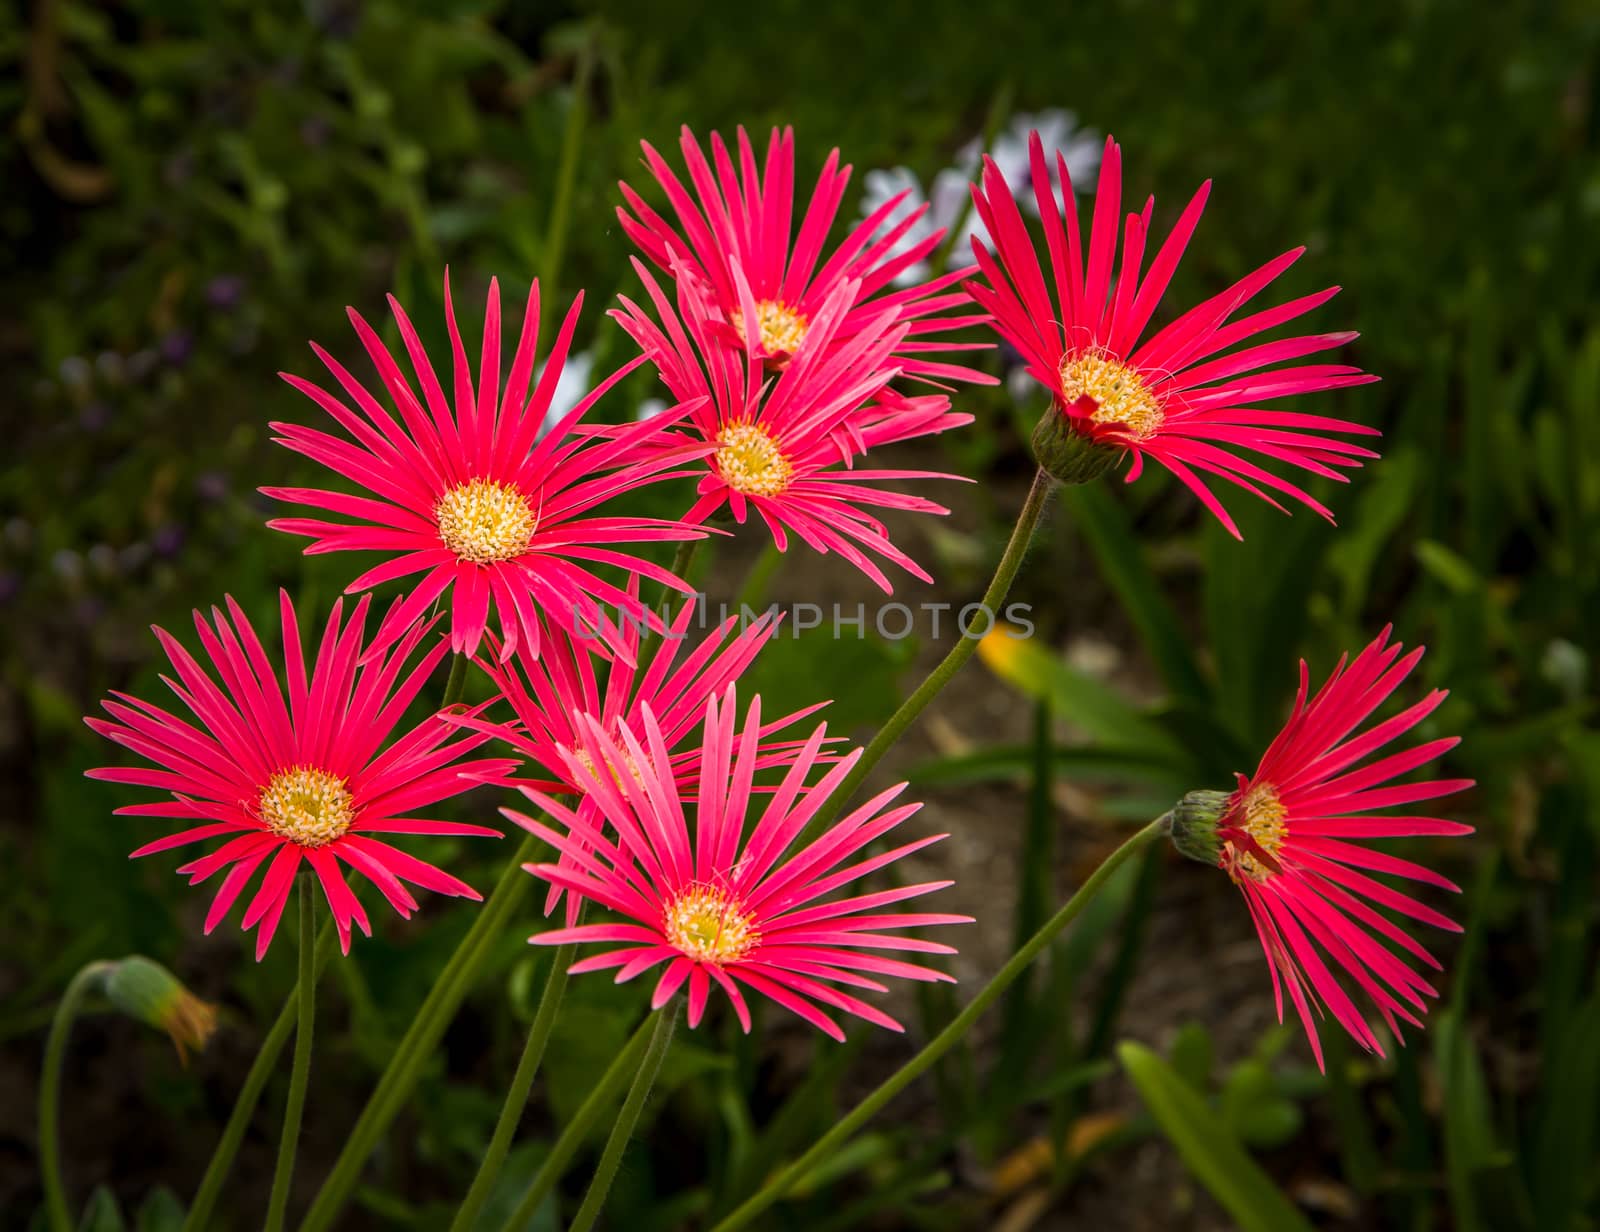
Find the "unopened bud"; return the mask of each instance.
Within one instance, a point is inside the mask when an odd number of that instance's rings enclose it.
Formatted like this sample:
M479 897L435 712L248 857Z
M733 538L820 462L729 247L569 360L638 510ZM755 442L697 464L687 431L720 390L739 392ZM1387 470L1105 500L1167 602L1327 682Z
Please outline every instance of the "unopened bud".
M1210 790L1200 790L1187 793L1172 811L1171 836L1174 845L1185 857L1213 866L1218 864L1221 854L1222 841L1218 834L1218 826L1231 798L1230 793Z
M216 1030L216 1008L195 996L164 966L140 955L132 955L110 965L104 981L105 993L115 1008L167 1033L176 1047L180 1060L186 1063L189 1050L202 1051Z
M1034 453L1039 466L1060 482L1067 484L1080 484L1092 481L1110 469L1124 451L1118 447L1098 442L1090 436L1074 429L1068 416L1052 406L1039 421L1032 438Z

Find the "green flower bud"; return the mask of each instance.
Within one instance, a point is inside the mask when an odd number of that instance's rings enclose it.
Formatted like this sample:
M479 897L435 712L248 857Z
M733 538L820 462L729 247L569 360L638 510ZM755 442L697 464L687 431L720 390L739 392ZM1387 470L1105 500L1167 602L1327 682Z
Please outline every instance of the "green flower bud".
M1068 416L1053 406L1041 418L1033 434L1032 442L1034 453L1039 465L1054 478L1065 484L1081 484L1097 479L1115 464L1124 451L1119 447L1098 442L1088 435L1074 429Z
M103 986L107 997L115 1008L130 1016L166 1032L173 1041L181 1061L186 1062L189 1049L203 1050L216 1029L216 1008L190 992L167 968L141 955L133 955L107 965Z
M1172 811L1171 836L1174 846L1186 857L1214 867L1218 864L1221 854L1222 841L1218 835L1218 826L1232 797L1231 793L1208 790L1200 790L1187 793Z

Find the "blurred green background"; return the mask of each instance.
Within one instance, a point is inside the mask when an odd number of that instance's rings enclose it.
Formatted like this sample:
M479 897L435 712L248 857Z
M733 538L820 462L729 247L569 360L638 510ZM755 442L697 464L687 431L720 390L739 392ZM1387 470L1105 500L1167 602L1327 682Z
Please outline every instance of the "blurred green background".
M112 1018L79 1024L68 1069L66 1180L95 1227L166 1228L167 1192L190 1194L262 1031L293 978L288 944L257 968L231 924L200 940L201 902L161 858L129 865L142 824L109 816L126 794L80 775L108 757L79 720L110 687L156 696L154 622L186 634L188 609L231 593L264 623L281 584L308 614L324 609L352 569L267 530L257 486L315 473L268 440L267 421L316 415L274 373L313 373L307 338L350 357L346 303L378 323L393 289L431 341L442 340L440 276L448 263L471 340L488 278L588 298L580 339L601 371L627 355L602 309L633 282L613 208L619 176L639 185L638 139L673 148L677 127L796 126L803 185L835 144L858 171L906 165L926 184L974 137L1001 135L1014 115L1062 107L1124 143L1130 201L1154 191L1163 226L1205 177L1217 185L1168 303L1192 302L1292 245L1310 247L1276 298L1343 284L1315 325L1363 331L1349 353L1384 383L1321 399L1317 409L1382 426L1384 458L1326 499L1340 527L1229 498L1246 535L1238 545L1160 477L1065 496L1018 587L1040 627L1038 672L1021 688L973 664L898 760L951 838L932 865L973 884L981 914L959 969L970 988L1124 831L1193 786L1227 786L1284 717L1300 655L1320 674L1392 619L1402 640L1430 645L1419 676L1453 693L1423 734L1463 734L1449 768L1480 783L1457 807L1474 838L1410 846L1461 882L1465 937L1436 939L1447 968L1429 1028L1386 1062L1335 1047L1323 1078L1296 1032L1272 1026L1269 983L1244 910L1225 879L1162 852L1127 872L977 1042L892 1106L867 1136L768 1217L774 1229L1293 1227L1275 1189L1314 1227L1591 1228L1600 1210L1596 851L1600 813L1594 658L1600 651L1600 356L1596 56L1600 11L1590 4L951 4L580 5L38 1L1 10L0 390L8 436L0 478L0 867L8 872L0 947L0 1225L26 1227L36 1208L32 1089L50 1004L82 961L139 949L167 963L226 1012L216 1045L181 1070L164 1042ZM911 1043L858 1027L840 1048L768 1013L750 1041L720 1017L679 1045L614 1192L611 1228L703 1226L910 1054ZM440 1227L473 1173L543 978L518 929L497 955L371 1169L344 1227ZM391 919L328 979L296 1201L308 1197L472 908L433 900L409 927ZM978 421L917 458L984 481L947 494L956 515L906 534L939 585L903 589L908 602L976 597L1032 469L1024 444L1037 393L1014 405L1003 387L958 396ZM638 1017L641 990L576 980L508 1176L482 1226L497 1229L551 1138ZM814 640L777 646L757 671L763 688L802 703L830 693L851 731L870 731L936 647ZM247 1228L260 1212L288 1067L268 1089L221 1218ZM775 597L866 599L840 562L794 559L760 583ZM948 1019L960 993L897 1004L916 1040ZM731 597L756 551L741 542L710 563L709 586ZM505 857L482 843L439 852L482 887ZM642 373L609 400L617 418L657 391ZM528 1226L562 1226L553 1202Z

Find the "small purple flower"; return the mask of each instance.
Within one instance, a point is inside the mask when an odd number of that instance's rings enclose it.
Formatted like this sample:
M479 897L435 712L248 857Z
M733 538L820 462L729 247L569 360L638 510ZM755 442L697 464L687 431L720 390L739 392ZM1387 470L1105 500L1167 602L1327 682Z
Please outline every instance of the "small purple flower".
M193 350L193 337L188 331L180 329L169 333L161 340L160 349L163 360L173 366L181 366L187 361Z
M243 297L247 286L246 280L239 275L225 274L212 278L205 289L205 297L208 304L217 309L227 310L236 307Z
M168 523L157 529L151 537L151 545L157 555L164 557L174 557L181 549L185 540L184 528L175 523Z
M22 586L21 576L14 571L0 571L0 604L7 603L13 599L21 592Z
M104 400L95 399L84 405L78 416L79 427L86 432L97 433L104 429L110 422L112 417L112 409Z
M195 486L196 493L204 501L214 504L222 502L228 495L230 488L229 478L226 473L214 470L207 470L196 477Z

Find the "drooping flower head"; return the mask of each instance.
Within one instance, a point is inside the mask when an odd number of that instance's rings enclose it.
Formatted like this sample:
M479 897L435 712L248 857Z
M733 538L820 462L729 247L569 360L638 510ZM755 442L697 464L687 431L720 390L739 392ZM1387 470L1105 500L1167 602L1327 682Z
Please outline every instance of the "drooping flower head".
M894 930L969 921L967 916L901 912L894 906L952 883L934 882L841 897L835 895L863 877L945 836L930 836L870 857L860 853L921 808L917 803L893 805L905 783L879 794L792 854L801 833L859 758L859 750L836 762L814 784L807 784L825 741L825 724L814 732L763 809L754 806L752 784L760 753L760 698L753 700L741 731L736 731L737 705L731 686L721 702L707 701L698 798L692 827L685 813L662 727L645 707L638 730L624 724L613 740L593 719L585 719L585 759L568 753L569 770L597 800L610 828L605 834L541 792L526 792L562 829L507 811L506 816L557 847L564 862L526 866L533 874L617 912L626 922L588 924L534 935L534 944L600 943L615 947L574 964L572 973L616 969L618 983L664 965L651 1002L657 1009L687 983L690 1026L701 1021L713 983L725 992L746 1032L751 1024L744 988L769 997L838 1040L844 1035L826 1009L839 1010L898 1031L896 1020L840 987L886 992L879 975L938 982L952 977L881 952L953 953L947 945L902 935Z
M1092 446L1101 470L1124 451L1133 456L1128 481L1140 475L1146 455L1167 468L1237 537L1236 525L1206 482L1206 475L1222 478L1283 509L1270 491L1291 497L1331 520L1331 513L1301 487L1240 455L1240 448L1317 475L1344 481L1342 472L1377 454L1329 434L1374 435L1376 430L1339 419L1275 409L1268 404L1291 396L1364 384L1378 378L1342 364L1284 365L1353 341L1353 331L1304 335L1235 349L1240 343L1315 309L1338 292L1334 287L1235 319L1235 315L1292 264L1305 249L1287 252L1141 341L1200 218L1210 187L1203 184L1149 264L1142 266L1153 217L1153 199L1124 222L1120 263L1113 277L1121 196L1121 147L1107 139L1086 256L1071 191L1058 202L1037 135L1030 142L1031 179L1043 222L1053 293L1022 217L999 169L988 158L973 199L994 246L973 242L983 279L965 284L979 304L993 314L996 329L1022 353L1031 374L1053 392L1055 404L1035 438L1043 463L1076 469L1076 451ZM1055 177L1070 189L1069 171L1059 154Z
M651 144L642 143L646 166L666 194L678 226L663 218L624 182L619 185L626 204L617 211L624 231L652 263L673 278L689 278L710 294L713 315L765 361L779 366L790 361L840 287L851 288L830 331L829 345L843 347L886 310L907 326L893 344L894 365L908 378L994 383L978 370L929 358L935 352L986 347L984 343L954 344L929 337L984 322L983 315L941 316L947 310L971 306L954 284L972 272L970 266L901 290L889 289L899 274L923 261L942 242L943 230L927 230L912 244L901 243L918 225L926 205L880 231L904 200L904 193L891 198L859 223L825 262L822 253L848 184L851 167L840 167L837 148L829 154L796 235L790 234L796 199L793 130L773 130L761 172L746 130L737 130L738 166L719 133L711 136L711 163L686 125L679 141L693 191L687 188ZM741 288L736 266L748 284L748 296Z
M500 739L531 760L540 777L511 781L556 795L577 795L585 826L602 827L604 818L595 799L587 795L569 768L569 754L585 764L584 716L593 715L613 738L622 725L638 728L646 707L655 715L670 755L671 770L681 796L692 799L701 773L703 745L690 739L704 716L706 703L740 677L775 631L779 617L770 613L744 625L740 615L730 616L681 657L699 601L688 600L682 606L644 671L638 671L639 625L624 621L630 654L614 660L602 687L589 654L552 637L537 660L521 652L502 664L492 657L478 660L514 714L512 723L494 723L484 716L456 720ZM757 770L787 765L804 742L770 739L821 708L821 703L762 725ZM551 884L545 912L553 911L564 892L559 884ZM574 923L579 899L569 899L569 923Z
M594 649L613 652L623 639L602 604L645 615L622 589L593 572L602 564L684 589L686 585L658 566L615 549L617 545L698 538L705 532L661 519L599 514L597 508L620 493L673 476L671 468L687 459L684 450L639 447L671 418L601 436L573 431L596 402L633 364L607 377L547 431L544 420L560 381L583 299L580 293L567 315L537 383L532 382L539 317L538 283L534 282L506 387L500 394L501 321L498 282L490 284L477 390L445 282L445 298L453 361L453 396L444 391L411 323L394 297L388 299L422 392L421 400L379 337L353 309L348 313L400 417L399 421L334 358L314 343L313 348L355 407L297 375L282 375L337 420L348 438L293 424L273 423L279 442L327 466L367 491L366 496L305 488L263 487L269 496L336 514L346 522L306 516L274 519L269 526L313 538L308 554L355 549L381 552L390 557L351 582L350 592L421 573L404 602L388 614L373 643L378 650L389 644L448 592L452 594L451 645L458 653L475 653L494 609L499 619L503 654L525 642L537 654L545 627L571 633L580 625L602 631Z
M840 283L812 317L807 340L780 373L770 378L754 343L731 347L719 334L714 308L688 278L678 278L676 310L647 268L634 260L660 321L624 295L612 313L656 366L674 399L693 404L684 426L711 449L687 522L702 522L726 504L741 525L753 509L769 527L779 550L786 550L790 532L820 552L837 551L888 593L893 587L868 553L887 558L926 582L930 577L891 542L883 524L865 509L875 507L943 514L949 511L932 501L874 486L883 481L952 477L917 471L854 468L855 459L873 447L942 431L972 419L952 411L944 394L899 398L887 405L868 405L898 372L890 357L907 329L891 306L858 321L846 345L833 345L855 294L852 283ZM754 311L749 287L737 265L732 272L741 300Z
M469 789L477 777L505 775L516 763L510 759L459 760L489 737L459 730L434 715L388 744L387 739L446 651L444 640L405 669L429 626L414 625L388 653L373 655L363 641L369 600L363 597L346 623L337 600L308 676L292 602L284 592L280 601L285 666L282 676L239 606L228 597L226 614L213 607L210 622L197 610L195 624L210 671L165 630L154 630L178 677L162 679L194 717L193 722L121 692L102 703L110 719L86 718L91 729L155 764L156 769L113 767L87 771L90 778L166 791L172 798L117 808L120 815L172 818L196 824L134 850L134 858L221 837L225 843L178 869L195 884L227 869L204 923L207 934L225 917L257 872L264 870L242 919L243 929L257 928L256 957L264 957L302 864L318 878L346 953L354 924L370 935L367 913L345 880L345 866L369 879L404 918L418 907L405 882L448 895L479 898L465 882L388 844L389 835L500 836L493 828L421 818L418 812Z
M1434 989L1405 956L1437 969L1433 955L1379 908L1447 930L1460 931L1448 917L1373 877L1374 871L1453 891L1456 885L1424 866L1375 850L1370 840L1405 836L1467 834L1471 826L1430 816L1370 814L1450 795L1472 786L1465 778L1390 783L1453 749L1458 738L1438 738L1375 760L1365 760L1430 716L1447 694L1437 689L1405 711L1356 733L1410 673L1424 653L1420 647L1405 655L1386 630L1352 660L1342 659L1322 688L1310 699L1308 668L1303 661L1294 712L1251 776L1240 775L1234 793L1191 793L1175 812L1174 837L1185 853L1216 862L1243 892L1266 954L1281 1022L1285 988L1304 1026L1320 1067L1323 1058L1314 1019L1329 1013L1362 1047L1382 1055L1383 1046L1345 985L1365 994L1398 1040L1401 1021L1418 1026Z

